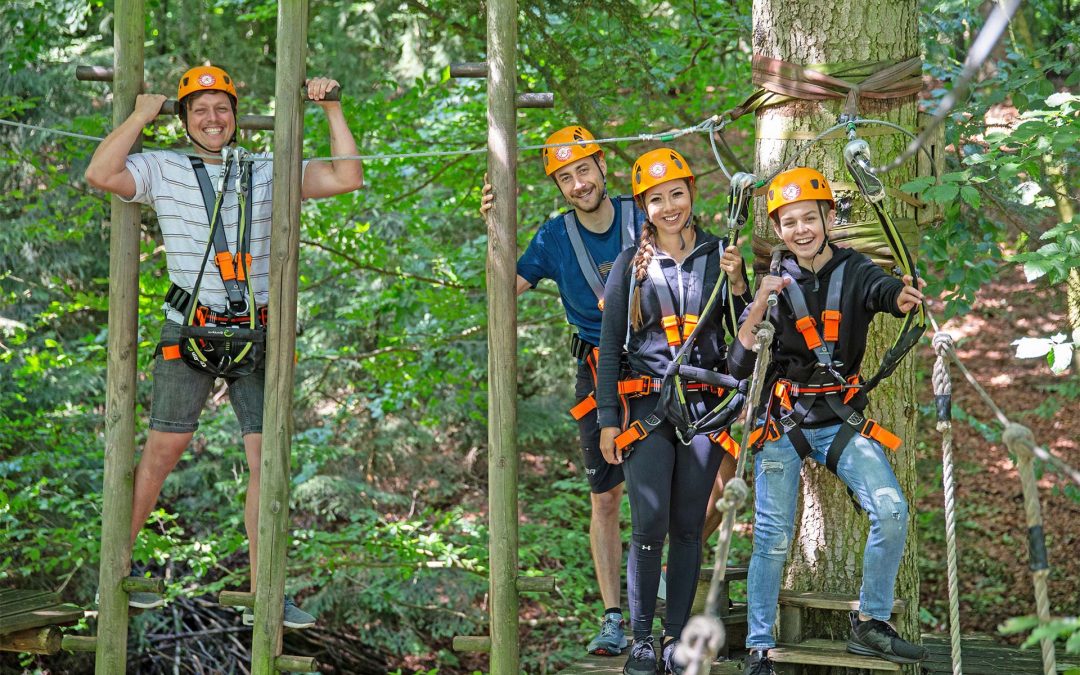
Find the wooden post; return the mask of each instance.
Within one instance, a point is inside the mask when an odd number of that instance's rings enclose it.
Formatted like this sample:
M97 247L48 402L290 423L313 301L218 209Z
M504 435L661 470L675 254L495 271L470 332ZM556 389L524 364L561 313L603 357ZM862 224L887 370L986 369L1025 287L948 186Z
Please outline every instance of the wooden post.
M255 583L255 622L252 640L252 675L271 675L276 672L275 658L281 655L283 601L289 533L289 493L290 447L293 428L292 413L297 302L303 112L299 89L305 78L306 44L308 17L308 0L279 1L277 30L276 109L275 119L271 250L268 335L257 554L258 568Z
M517 372L516 349L516 164L516 74L517 0L489 0L487 7L488 114L488 174L498 199L488 217L487 285L488 289L488 372L490 560L491 673L500 674L519 674L518 613L518 537L516 424Z
M100 568L99 573L99 614L95 672L99 675L109 675L126 672L128 621L128 595L120 586L130 570L130 532L132 512L138 315L140 219L139 204L125 204L115 194L111 198L110 265L104 470ZM117 0L115 8L114 43L116 76L113 89L113 128L118 127L131 113L143 82L145 21L143 0Z

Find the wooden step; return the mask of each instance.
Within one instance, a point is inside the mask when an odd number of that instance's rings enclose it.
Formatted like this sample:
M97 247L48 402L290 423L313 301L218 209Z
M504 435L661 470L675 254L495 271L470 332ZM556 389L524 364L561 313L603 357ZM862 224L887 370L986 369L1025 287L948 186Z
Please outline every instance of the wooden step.
M860 609L858 597L845 594L804 591L781 590L779 597L779 605L784 606L833 610L844 610L851 611ZM892 611L894 615L906 609L906 600L897 598L894 602Z
M725 582L746 580L748 573L748 566L732 566L727 567L725 571ZM710 566L702 566L699 578L699 583L703 581L707 583L711 582L713 574L713 568Z
M830 666L897 672L901 670L900 665L878 658L853 654L846 652L846 642L829 640L811 639L794 645L780 644L769 651L769 656L775 663L789 663Z

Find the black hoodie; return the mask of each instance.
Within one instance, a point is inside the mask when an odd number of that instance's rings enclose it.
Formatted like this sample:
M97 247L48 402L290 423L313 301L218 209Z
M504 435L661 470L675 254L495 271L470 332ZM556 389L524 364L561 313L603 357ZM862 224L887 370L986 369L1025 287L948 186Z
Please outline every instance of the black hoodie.
M906 316L897 308L897 299L904 286L902 281L889 275L864 255L848 248L839 248L830 244L833 255L817 274L801 267L793 255L786 255L782 262L782 269L792 277L803 292L810 315L815 319L819 332L822 325L821 314L825 307L830 277L840 263L846 261L841 296L839 336L833 356L838 372L846 378L859 372L866 349L866 340L870 324L875 314L885 311L897 317ZM795 318L788 301L783 296L777 306L768 310L767 317L777 329L772 347L772 356L757 413L761 415L776 380L782 377L798 383L807 383L818 367L818 362L795 327ZM756 355L736 339L728 355L729 373L744 380L752 374ZM803 426L813 428L837 424L838 418L820 395L803 421ZM862 411L868 402L866 395L860 392L848 402L852 408ZM745 322L749 307L740 318L740 325Z
M606 284L596 392L600 428L620 426L617 384L619 377L624 343L627 339L632 262L638 248L623 250L614 263ZM662 377L673 358L661 323L662 311L650 277L640 283L643 324L641 330L630 330L627 348L627 363L633 373ZM692 260L703 255L707 256L700 309L704 308L723 273L718 262L728 242L698 228L696 232L695 247L681 265L665 254L658 252L655 257L661 266L678 311L681 297L685 294L691 281ZM723 372L726 365L726 335L734 335L735 328L723 320L732 311L727 308L727 293L721 296L700 329L686 363L693 366ZM734 315L739 317L752 299L747 282L747 292L735 298Z

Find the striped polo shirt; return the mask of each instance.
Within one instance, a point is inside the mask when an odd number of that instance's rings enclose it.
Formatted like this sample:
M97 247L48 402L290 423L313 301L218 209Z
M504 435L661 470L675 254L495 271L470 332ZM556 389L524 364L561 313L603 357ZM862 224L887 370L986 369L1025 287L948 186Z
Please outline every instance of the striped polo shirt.
M155 211L165 246L169 278L176 285L191 293L205 258L210 234L209 217L195 173L188 156L172 151L155 151L130 155L125 165L135 179L136 193L130 201L148 205ZM258 305L268 304L272 184L273 163L255 160L253 166L251 211L252 223L249 251L252 257L248 279ZM226 311L227 297L211 248L199 292L199 302L215 311ZM239 208L235 169L226 187L221 212L230 252L236 254ZM215 191L222 165L205 164ZM163 303L168 319L182 324L184 318L180 312ZM255 158L271 156L256 153Z

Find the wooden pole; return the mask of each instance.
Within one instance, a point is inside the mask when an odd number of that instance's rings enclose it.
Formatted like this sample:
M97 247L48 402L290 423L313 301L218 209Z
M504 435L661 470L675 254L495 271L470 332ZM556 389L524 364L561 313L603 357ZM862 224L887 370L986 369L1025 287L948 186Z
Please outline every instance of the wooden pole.
M488 287L488 371L490 559L491 672L498 675L519 673L518 616L518 539L516 423L517 374L516 351L516 171L516 74L517 0L489 0L487 7L488 119L488 171L497 199L488 219L487 283Z
M124 203L115 194L111 198L110 264L103 502L99 580L99 616L97 632L95 671L98 675L110 675L126 672L128 621L128 595L121 586L130 569L130 532L132 513L138 313L140 220L139 205ZM117 0L115 7L114 42L116 78L113 89L113 128L119 127L131 113L143 82L145 22L143 0Z
M271 675L276 672L275 660L281 653L283 602L287 552L289 543L289 484L290 446L293 427L292 412L297 301L303 111L299 89L305 78L308 0L284 0L279 3L277 31L276 110L275 119L271 251L268 336L257 552L258 569L255 584L255 622L252 640L252 675Z

